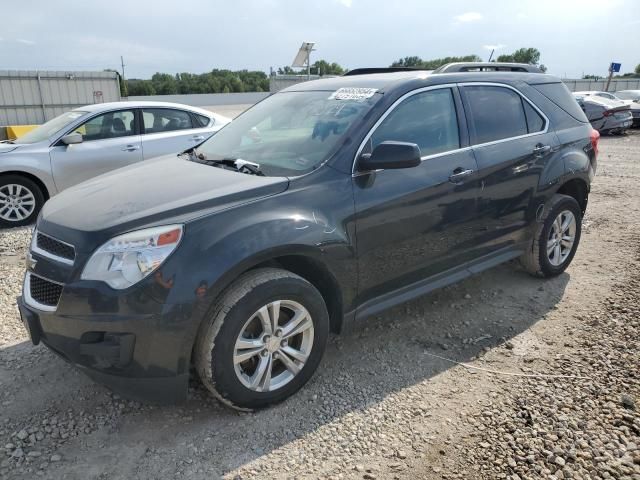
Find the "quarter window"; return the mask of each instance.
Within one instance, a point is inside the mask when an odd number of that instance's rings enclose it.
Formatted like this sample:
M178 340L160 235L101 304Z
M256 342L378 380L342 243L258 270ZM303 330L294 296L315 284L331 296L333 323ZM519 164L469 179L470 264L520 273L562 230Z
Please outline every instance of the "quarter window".
M545 125L545 121L541 115L526 101L523 100L523 104L525 109L525 113L527 122L528 130L529 133L533 133L538 132L543 130Z
M90 141L114 138L130 136L135 134L135 118L133 110L124 110L122 111L108 112L97 116L89 120L74 130L75 133L81 133L83 136L83 141Z
M188 112L174 109L150 108L143 110L144 131L146 134L164 132L194 128L191 116Z
M524 135L529 132L522 96L512 90L503 87L489 86L464 86L470 112L469 116L475 136L475 143L484 143ZM531 109L531 121L534 132L539 127L541 118L536 121L535 110Z
M371 136L371 149L385 141L397 141L413 143L419 145L422 156L431 155L460 148L459 133L455 105L451 89L446 88L418 93L407 98L388 115Z

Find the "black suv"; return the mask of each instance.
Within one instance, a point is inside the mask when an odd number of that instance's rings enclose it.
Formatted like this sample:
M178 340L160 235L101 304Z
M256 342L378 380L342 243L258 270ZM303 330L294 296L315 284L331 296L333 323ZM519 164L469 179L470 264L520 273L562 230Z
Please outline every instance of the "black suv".
M192 363L206 387L225 404L238 408L258 408L285 399L307 383L321 360L329 332L339 332L344 322L374 314L519 256L528 271L542 277L558 275L569 265L579 244L582 218L596 165L597 139L583 113L560 79L540 73L487 71L443 73L412 71L358 74L303 83L266 98L193 150L127 167L71 188L48 201L39 217L30 249L20 311L35 345L40 341L98 381L132 397L168 402L185 398Z

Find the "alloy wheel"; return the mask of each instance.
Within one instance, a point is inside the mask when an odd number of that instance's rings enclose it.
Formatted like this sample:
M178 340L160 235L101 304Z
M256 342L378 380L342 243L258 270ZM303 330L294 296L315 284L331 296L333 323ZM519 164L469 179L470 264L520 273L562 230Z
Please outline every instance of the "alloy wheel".
M36 200L32 191L23 185L17 184L7 184L0 187L0 218L8 222L18 222L26 219L33 213L36 206Z
M237 377L245 387L258 392L267 392L277 390L290 382L303 368L311 352L314 340L314 330L312 318L306 308L296 302L288 300L277 300L264 305L249 318L241 330L234 347L233 362Z
M577 224L575 216L570 210L565 210L560 212L552 224L549 233L547 241L547 256L552 266L561 266L567 259L571 253L575 240Z

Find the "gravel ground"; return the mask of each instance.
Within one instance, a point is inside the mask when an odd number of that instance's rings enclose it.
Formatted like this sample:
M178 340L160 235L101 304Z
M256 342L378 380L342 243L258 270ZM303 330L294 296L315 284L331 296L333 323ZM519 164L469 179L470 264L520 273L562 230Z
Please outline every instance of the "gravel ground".
M161 407L127 401L96 385L42 347L28 344L14 304L20 289L29 228L0 231L0 478L129 479L216 479L288 478L383 479L521 478L640 479L640 346L638 334L640 303L640 131L626 136L602 138L599 163L579 251L567 273L548 281L531 278L512 262L379 316L352 325L340 336L331 338L325 359L313 380L292 399L262 412L238 414L220 407L195 380L190 387L189 400L181 406Z

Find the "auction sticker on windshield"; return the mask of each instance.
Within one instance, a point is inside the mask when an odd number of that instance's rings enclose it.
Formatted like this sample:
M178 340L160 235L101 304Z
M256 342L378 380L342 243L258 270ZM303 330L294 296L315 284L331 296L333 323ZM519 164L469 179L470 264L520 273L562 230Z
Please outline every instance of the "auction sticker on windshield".
M351 88L340 88L334 92L330 95L329 99L344 100L362 100L370 98L379 90L375 88L353 87Z

